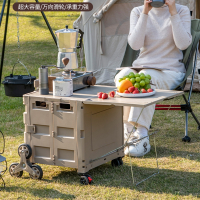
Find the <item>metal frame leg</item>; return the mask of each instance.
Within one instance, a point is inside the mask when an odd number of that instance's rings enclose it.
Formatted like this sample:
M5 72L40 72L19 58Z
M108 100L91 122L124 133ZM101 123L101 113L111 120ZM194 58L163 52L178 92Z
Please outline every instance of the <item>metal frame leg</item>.
M190 89L188 98L187 100L184 94L183 97L186 103L185 105L180 105L182 106L182 110L185 111L185 136L186 137L182 138L182 141L186 142L190 142L191 139L190 138L188 135L188 113L190 112L198 125L198 130L200 130L200 123L194 114L191 108L190 102L192 91L194 79L195 72L196 68L197 60L197 54L199 45L198 43L195 54L194 65L192 75L192 77Z

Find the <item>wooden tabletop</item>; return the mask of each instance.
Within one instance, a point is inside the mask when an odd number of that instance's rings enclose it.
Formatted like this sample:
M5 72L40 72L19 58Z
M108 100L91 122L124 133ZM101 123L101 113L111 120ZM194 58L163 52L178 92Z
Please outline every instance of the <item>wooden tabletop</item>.
M126 106L145 107L162 101L165 99L169 99L184 94L184 92L182 91L168 90L164 90L156 89L156 94L152 96L140 98L129 98L121 97L117 95L116 96L115 98L101 99L98 98L97 95L98 92L109 92L113 90L116 90L116 87L106 86L101 86L95 86L88 88L83 89L76 92L75 93L75 94L84 95L91 95L91 97L84 101L82 102L85 104L107 105Z
M27 94L23 95L26 96L32 96L37 97L50 98L59 99L64 101L67 100L67 101L72 100L77 101L81 101L85 104L106 105L127 106L145 107L162 101L165 99L169 99L184 94L184 92L182 91L168 90L164 90L156 89L156 94L152 96L140 98L129 98L121 97L117 95L113 98L109 97L108 99L101 99L97 98L97 93L99 92L103 92L107 93L114 90L116 91L117 87L111 86L95 85L97 86L93 86L82 89L74 92L73 96L67 97L54 97L51 92L49 95L39 95L39 92L37 91Z

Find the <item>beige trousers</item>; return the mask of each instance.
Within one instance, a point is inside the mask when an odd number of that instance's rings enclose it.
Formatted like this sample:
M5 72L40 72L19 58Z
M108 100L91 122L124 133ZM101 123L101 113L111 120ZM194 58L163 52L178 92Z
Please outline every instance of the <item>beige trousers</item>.
M185 73L178 72L169 70L159 71L161 70L149 69L144 69L139 72L140 73L149 74L151 77L152 83L156 85L157 86L152 85L153 90L154 89L164 89L169 90L173 89L181 83L185 75ZM147 107L142 110L142 108L136 107L124 107L124 122L128 122L132 124L137 127L139 123L142 127L143 126L149 130L152 120L155 109L155 104ZM127 67L122 70L117 74L115 78L115 83L117 87L119 84L119 78L123 78L122 77L127 75L131 72L138 73L138 72L134 70Z

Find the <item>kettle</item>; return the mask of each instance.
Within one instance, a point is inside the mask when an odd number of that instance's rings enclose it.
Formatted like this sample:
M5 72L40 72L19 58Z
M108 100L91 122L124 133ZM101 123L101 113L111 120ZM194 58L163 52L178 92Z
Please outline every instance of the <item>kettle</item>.
M72 69L78 68L78 63L76 49L77 49L81 48L82 44L83 36L84 33L80 30L74 29L69 29L67 25L65 29L58 30L55 32L57 41L58 51L58 56L57 65L59 68L63 68ZM69 60L67 65L64 65L62 61L64 58L68 58L68 60ZM79 45L77 47L78 35L79 33L80 35Z
M152 0L151 5L152 7L156 7L157 8L161 7L165 4L165 0Z

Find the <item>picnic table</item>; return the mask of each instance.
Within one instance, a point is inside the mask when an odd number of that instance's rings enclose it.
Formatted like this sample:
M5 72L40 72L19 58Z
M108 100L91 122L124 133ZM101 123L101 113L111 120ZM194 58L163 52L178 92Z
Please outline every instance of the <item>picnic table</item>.
M25 144L20 145L20 149L25 149L28 159L27 168L25 167L16 166L17 171L22 170L27 171L38 179L42 177L33 175L36 168L31 170L31 163L36 163L76 168L81 177L81 182L85 184L91 181L87 172L92 169L109 161L114 165L121 165L124 154L123 113L123 106L145 107L183 94L183 91L165 90L156 89L155 95L143 98L125 98L116 95L114 98L100 99L96 96L98 92L103 92L107 93L117 88L110 86L96 85L73 92L73 96L67 97L61 97L53 96L51 92L49 95L41 95L36 91L24 95L24 102L25 106L24 119L25 128L24 139ZM21 157L26 155L22 153ZM26 145L30 146L27 149ZM27 160L24 157L23 161ZM31 147L31 153L29 149Z

